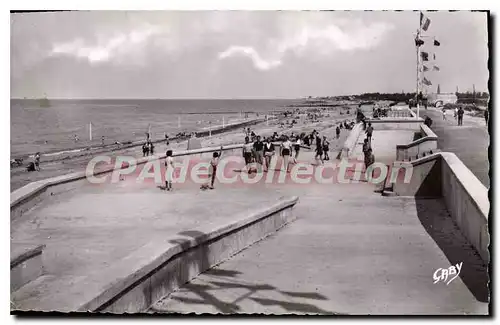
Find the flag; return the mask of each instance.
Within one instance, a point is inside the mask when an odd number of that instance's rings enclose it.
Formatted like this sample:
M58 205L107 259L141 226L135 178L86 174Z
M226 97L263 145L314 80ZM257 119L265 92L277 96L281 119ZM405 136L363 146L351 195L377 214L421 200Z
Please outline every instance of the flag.
M436 40L434 40L434 46L440 46L440 42Z
M428 61L428 53L423 51L421 53L421 57L423 61Z
M423 45L424 45L424 41L420 39L417 37L415 39L415 44L417 47Z
M432 83L424 77L423 81L422 81L424 85L430 86L431 84L432 86Z
M433 66L433 70L436 71L440 71L440 68L437 66Z
M421 28L426 32L431 22L429 18L427 18L421 11L420 16L420 24Z
M423 69L424 72L429 70L424 64Z

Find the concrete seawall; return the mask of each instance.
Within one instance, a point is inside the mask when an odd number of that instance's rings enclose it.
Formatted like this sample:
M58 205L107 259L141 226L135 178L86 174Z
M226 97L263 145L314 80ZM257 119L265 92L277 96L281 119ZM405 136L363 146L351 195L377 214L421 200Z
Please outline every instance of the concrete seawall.
M489 262L489 242L488 219L490 206L487 189L454 153L442 152L409 162L413 167L413 174L409 183L396 182L393 189L396 195L422 197L440 197L444 200L447 210L462 232L477 251L485 262ZM395 161L395 165L400 163Z
M435 153L437 150L437 146L438 136L427 126L421 123L420 128L420 134L421 138L407 144L397 145L396 150L396 159L399 161L404 161L421 158L425 155Z
M298 200L297 196L283 199L272 205L243 215L237 221L217 229L197 229L186 234L190 239L183 238L176 240L177 244L169 244L162 247L155 244L147 245L122 260L117 262L109 268L102 271L102 279L109 279L109 285L104 288L91 288L85 291L85 295L80 296L80 301L72 301L70 310L119 313L126 312L130 313L144 311L160 298L167 295L205 270L222 262L247 247L273 233L288 223L294 220L293 208ZM129 270L132 260L135 271ZM83 301L91 296L89 300Z
M84 171L63 175L30 183L19 189L11 193L10 197L11 219L17 218L37 204L41 202L45 197L73 189L79 186L86 180L88 176L96 176L113 172L114 170L127 168L124 166L120 167L110 166L104 168L100 168L93 170L91 175ZM201 155L206 153L210 153L221 150L221 147L210 147L198 149L173 152L173 157L177 157L191 155ZM152 160L165 159L165 154L146 157L136 159L136 165L142 165ZM242 148L242 144L223 146L222 151L230 151Z

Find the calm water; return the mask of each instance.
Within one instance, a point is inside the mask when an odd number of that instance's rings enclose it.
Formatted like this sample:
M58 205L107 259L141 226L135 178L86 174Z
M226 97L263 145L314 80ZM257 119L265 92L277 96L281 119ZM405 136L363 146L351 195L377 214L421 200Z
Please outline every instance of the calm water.
M283 110L287 105L299 103L299 100L50 100L50 107L42 108L38 102L33 100L21 100L11 99L11 156L16 157L28 155L38 151L44 153L101 143L101 137L105 136L105 143L132 141L144 139L150 125L153 139L164 138L164 132L172 136L181 131L191 131L209 126L209 121L214 125L221 125L223 117L226 124L236 121L245 116L239 112L252 112L267 113L274 110ZM92 125L92 141L90 141L89 128L90 121ZM75 134L79 137L79 142L74 141ZM255 117L255 113L248 116Z

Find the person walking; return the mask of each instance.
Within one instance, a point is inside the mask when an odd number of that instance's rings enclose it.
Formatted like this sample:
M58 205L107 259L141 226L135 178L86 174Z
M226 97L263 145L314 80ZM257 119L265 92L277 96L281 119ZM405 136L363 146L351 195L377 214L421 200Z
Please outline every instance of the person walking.
M442 110L443 120L446 120L446 110L444 107Z
M454 112L454 117L456 121L458 117L458 107L455 107ZM443 109L444 111L444 108Z
M329 142L326 137L327 136L323 136L322 146L323 148L324 156L324 160L329 160L329 154L328 156L329 150ZM337 128L338 130L338 127Z
M368 127L366 129L366 133L368 141L370 143L370 147L371 145L373 131L374 130L370 121L368 124Z
M149 151L149 147L148 147L147 143L144 143L142 147L143 155L143 157L147 156Z
M289 136L285 136L285 140L282 144L281 154L283 158L283 162L284 168L287 173L289 172L288 168L289 164L289 159L291 154L292 144L288 137Z
M275 153L275 147L270 138L269 137L266 139L266 143L264 145L264 150L265 164L265 168L264 172L267 172L269 169L271 162L271 160Z
M253 148L255 156L256 163L258 164L259 172L262 168L263 162L263 158L264 144L261 140L261 136L257 136L256 139L256 140L253 144Z
M458 125L461 126L463 125L463 119L464 111L462 107L460 107L457 114L458 114Z
M154 145L150 140L149 145L149 147L150 155L154 155Z
M316 134L316 151L315 160L318 161L318 158L321 162L322 165L323 163L323 148L321 138L319 134Z
M338 125L336 128L336 138L339 139L340 133L340 128Z
M294 149L295 153L294 158L294 163L297 163L297 161L299 154L302 141L300 136L297 136L296 140L294 144Z
M365 165L365 173L367 181L371 179L373 174L373 170L369 171L368 170L369 167L374 163L375 159L371 148L368 148L364 159Z
M219 152L215 152L214 151L213 156L210 162L211 172L210 179L211 177L210 187L208 188L213 189L214 189L214 184L216 176L218 163L219 163L222 152L223 146L221 146Z
M166 170L165 177L165 188L168 192L172 190L173 175L175 167L174 166L172 154L172 150L167 150L166 154L165 163Z
M251 173L251 169L252 157L253 145L249 140L249 136L245 137L245 143L243 146L243 156L245 160L245 165L248 173Z

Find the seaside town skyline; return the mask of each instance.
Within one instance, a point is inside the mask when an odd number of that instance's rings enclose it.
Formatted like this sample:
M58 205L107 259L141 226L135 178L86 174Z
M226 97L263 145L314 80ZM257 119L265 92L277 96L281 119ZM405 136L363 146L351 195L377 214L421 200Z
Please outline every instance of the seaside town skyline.
M306 11L262 12L165 12L68 12L11 14L11 98L37 98L41 97L77 99L110 98L178 99L227 98L249 99L268 98L298 98L322 96L342 96L373 92L388 93L415 92L416 56L414 49L414 34L418 26L418 12L346 12ZM440 84L442 92L472 91L473 84L477 92L488 91L487 13L483 12L429 12L428 16L432 22L432 34L443 44L435 51L440 70L433 81L433 91Z

